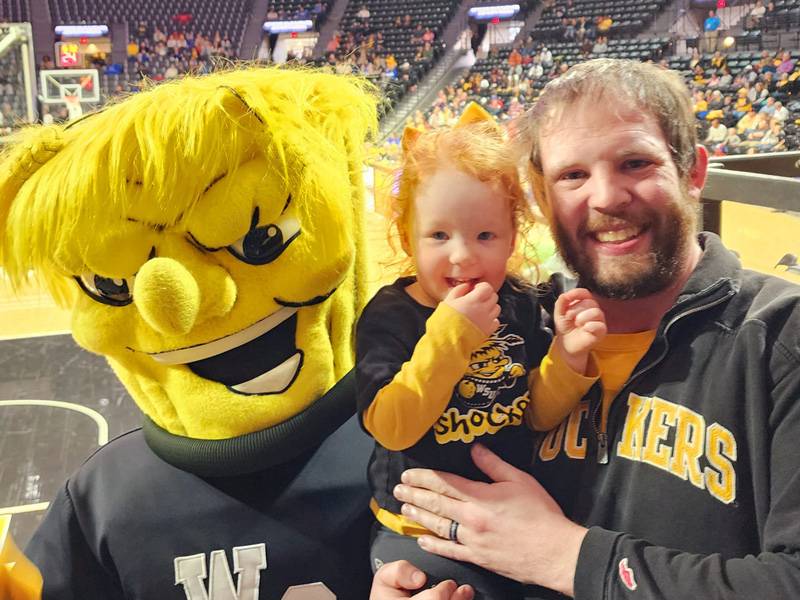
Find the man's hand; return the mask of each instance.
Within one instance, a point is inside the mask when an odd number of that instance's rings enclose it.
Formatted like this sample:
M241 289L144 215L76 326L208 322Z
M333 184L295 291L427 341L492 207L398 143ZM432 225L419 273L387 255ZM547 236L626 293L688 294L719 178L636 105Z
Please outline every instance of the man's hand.
M418 539L422 549L453 559L470 562L520 582L541 585L571 596L579 551L587 530L569 521L555 502L535 479L505 462L480 444L472 447L472 456L476 465L492 479L494 483L475 482L450 474L424 469L412 469L403 473L402 484L395 487L394 496L404 502L402 513L441 537L423 536ZM457 543L448 539L453 519L458 522Z
M466 317L489 337L499 326L500 309L497 294L487 282L480 282L471 289L468 283L460 284L451 289L443 301Z
M412 597L412 592L423 587L426 580L425 574L407 561L398 561L383 565L375 574L369 600L392 600ZM472 600L474 596L471 586L458 586L454 581L444 581L432 588L416 593L413 597L418 600Z
M575 371L582 374L586 374L589 352L606 336L607 328L604 313L589 291L583 288L575 288L560 295L556 301L554 309L554 318L557 336L554 341L568 365Z

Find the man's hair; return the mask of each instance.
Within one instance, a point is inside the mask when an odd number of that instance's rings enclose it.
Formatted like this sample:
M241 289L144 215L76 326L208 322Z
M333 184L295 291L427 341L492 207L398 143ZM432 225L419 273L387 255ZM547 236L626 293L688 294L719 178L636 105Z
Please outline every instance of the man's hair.
M521 128L525 145L530 148L530 165L534 176L543 174L540 151L540 137L547 126L568 114L567 110L580 102L608 102L626 109L637 109L654 117L660 127L680 176L686 178L694 165L697 140L694 115L686 86L678 73L652 64L632 60L601 58L587 61L573 66L564 74L546 85L535 104L526 112Z

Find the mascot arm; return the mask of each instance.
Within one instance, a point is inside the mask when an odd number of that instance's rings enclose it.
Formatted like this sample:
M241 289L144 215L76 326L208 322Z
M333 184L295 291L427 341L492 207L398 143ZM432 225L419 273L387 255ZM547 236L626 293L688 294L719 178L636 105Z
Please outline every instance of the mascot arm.
M102 564L88 542L74 506L68 482L57 495L26 548L26 553L42 573L43 585L42 600L82 600L93 598L108 600L123 600L124 596L119 586L113 565Z
M370 404L362 413L364 427L380 444L390 450L402 450L414 445L433 425L449 403L454 387L466 371L473 351L485 341L486 335L465 317L446 304L440 303L426 323L426 332L418 341L410 358L399 368L386 362L387 355L392 354L396 362L398 355L391 350L387 330L382 337L379 332L366 343L359 339L359 345L367 346L366 352L359 354L359 372L378 373L394 372L393 376L378 390ZM378 315L378 321L386 323L386 315Z

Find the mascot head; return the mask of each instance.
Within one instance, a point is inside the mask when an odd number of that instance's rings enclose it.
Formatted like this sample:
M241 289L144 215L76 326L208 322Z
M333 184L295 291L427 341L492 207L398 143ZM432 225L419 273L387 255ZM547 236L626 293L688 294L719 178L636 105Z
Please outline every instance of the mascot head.
M361 164L363 141L376 121L375 97L363 81L312 71L247 68L201 77L189 78L151 88L65 126L41 126L24 129L8 144L0 170L0 264L18 285L33 271L72 312L72 332L80 346L105 356L150 422L168 435L207 440L229 439L277 426L304 412L352 368L352 325L364 301L361 215L363 204Z

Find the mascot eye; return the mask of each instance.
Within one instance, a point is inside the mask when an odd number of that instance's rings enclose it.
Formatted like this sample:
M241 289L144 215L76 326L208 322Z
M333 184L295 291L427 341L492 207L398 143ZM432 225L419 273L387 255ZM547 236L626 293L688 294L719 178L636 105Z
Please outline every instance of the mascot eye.
M131 303L133 299L131 291L133 283L133 278L123 279L103 277L90 272L86 272L75 279L86 294L96 301L113 306L124 306Z
M275 222L258 227L259 209L255 208L253 215L250 228L247 234L228 247L228 251L241 261L254 265L261 265L269 263L278 258L288 246L300 233L300 225L296 219L289 217L284 217Z

